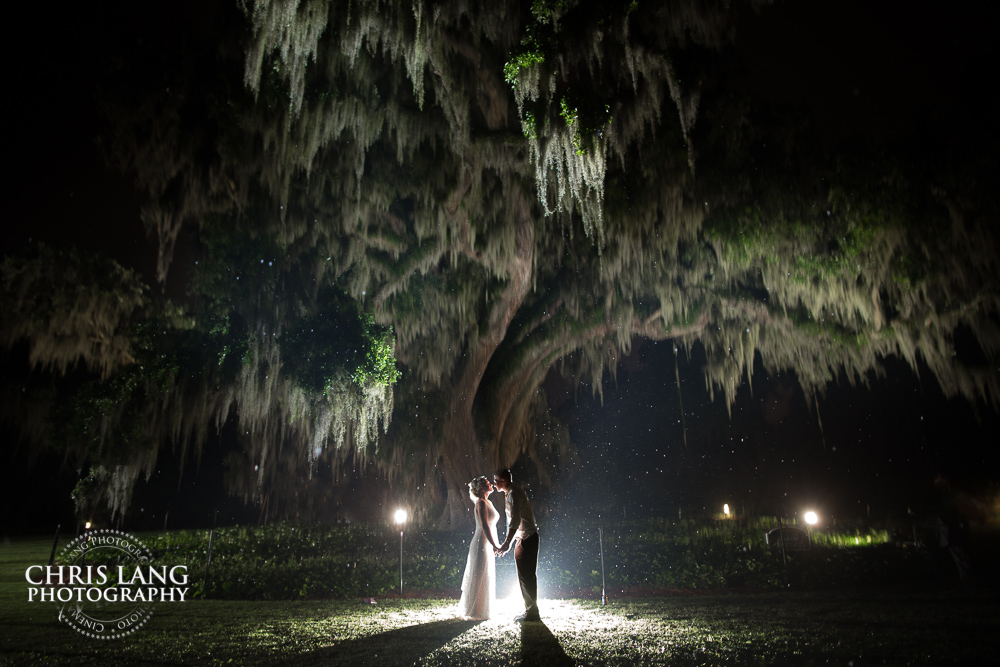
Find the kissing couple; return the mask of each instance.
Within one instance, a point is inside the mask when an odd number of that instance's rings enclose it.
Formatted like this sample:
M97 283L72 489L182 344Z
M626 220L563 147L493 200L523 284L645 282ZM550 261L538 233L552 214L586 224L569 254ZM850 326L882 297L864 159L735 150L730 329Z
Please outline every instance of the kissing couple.
M539 543L538 533L532 508L524 492L513 484L510 469L497 469L492 483L484 476L477 477L469 483L470 498L474 503L476 526L469 552L462 584L462 593L458 609L459 617L475 620L488 620L496 602L495 558L507 554L515 540L514 555L520 587L525 607L525 613L513 619L518 622L540 621L537 603L537 580L536 573ZM488 497L495 489L505 493L505 505L508 530L505 541L499 545L496 530L499 514Z

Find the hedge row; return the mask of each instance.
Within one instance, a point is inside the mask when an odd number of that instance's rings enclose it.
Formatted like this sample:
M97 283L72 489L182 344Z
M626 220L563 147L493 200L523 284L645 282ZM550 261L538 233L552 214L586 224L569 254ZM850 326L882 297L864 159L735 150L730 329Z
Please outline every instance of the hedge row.
M764 535L775 523L765 518L747 521L675 520L634 520L603 527L604 579L609 591L639 587L648 589L817 588L869 585L921 579L933 575L933 560L930 551L888 543L885 532L850 527L827 539L816 538L810 551L788 553L786 565L779 549L766 545ZM187 564L195 596L219 599L277 600L381 596L399 589L400 543L398 530L385 525L319 525L280 523L262 527L232 527L216 529L212 541L211 563L206 575L209 531L179 531L140 537L155 554L157 565ZM597 527L575 521L546 521L543 525L538 574L541 588L553 594L565 589L600 592L602 583L601 540ZM406 590L440 589L458 591L468 552L469 533L409 530L403 536L403 576ZM513 561L508 555L498 566L499 591L513 581Z

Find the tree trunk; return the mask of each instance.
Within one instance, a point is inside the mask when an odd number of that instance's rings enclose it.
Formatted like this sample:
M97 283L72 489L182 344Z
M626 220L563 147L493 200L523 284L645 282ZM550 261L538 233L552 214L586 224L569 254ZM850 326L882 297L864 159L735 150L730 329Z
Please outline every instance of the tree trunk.
M534 227L528 202L523 196L518 195L515 205L515 250L513 258L507 268L508 283L503 291L492 303L484 333L470 341L467 350L467 361L460 366L451 394L449 409L444 420L443 473L447 490L446 506L438 525L442 529L462 529L469 526L467 483L480 474L490 478L498 463L495 440L490 438L485 449L479 439L472 409L487 365L506 335L511 321L519 308L531 285L534 244Z

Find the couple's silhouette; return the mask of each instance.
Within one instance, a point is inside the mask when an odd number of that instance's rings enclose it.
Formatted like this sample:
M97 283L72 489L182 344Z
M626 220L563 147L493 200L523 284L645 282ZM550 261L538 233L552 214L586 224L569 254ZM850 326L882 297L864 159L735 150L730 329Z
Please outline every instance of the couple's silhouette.
M484 475L469 482L469 493L475 507L476 528L470 548L462 584L462 593L457 614L465 618L481 620L490 618L495 607L496 591L495 558L507 553L515 541L514 555L521 591L525 606L525 613L517 617L517 621L539 621L536 572L539 540L537 528L531 505L523 491L512 483L511 472L507 469L496 470L492 484ZM488 497L495 489L504 493L508 533L503 543L499 543L496 530L499 514Z

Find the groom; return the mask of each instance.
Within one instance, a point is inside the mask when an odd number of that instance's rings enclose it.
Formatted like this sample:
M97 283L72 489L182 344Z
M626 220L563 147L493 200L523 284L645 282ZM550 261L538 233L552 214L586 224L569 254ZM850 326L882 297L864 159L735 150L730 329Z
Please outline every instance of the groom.
M524 492L512 483L511 470L504 468L496 471L494 478L495 486L506 495L505 505L508 530L506 539L495 552L498 557L509 551L512 542L516 539L518 543L514 550L514 555L521 591L525 606L525 613L515 618L516 622L541 621L537 605L537 581L536 572L539 544L539 538L532 508Z

